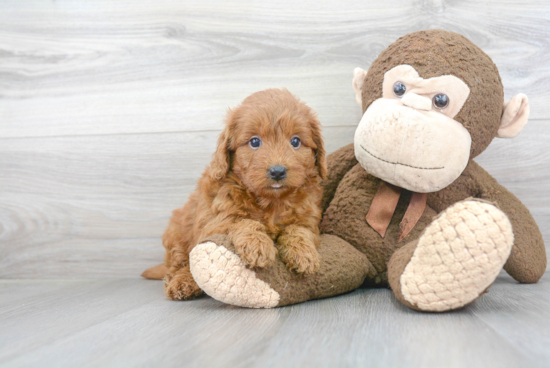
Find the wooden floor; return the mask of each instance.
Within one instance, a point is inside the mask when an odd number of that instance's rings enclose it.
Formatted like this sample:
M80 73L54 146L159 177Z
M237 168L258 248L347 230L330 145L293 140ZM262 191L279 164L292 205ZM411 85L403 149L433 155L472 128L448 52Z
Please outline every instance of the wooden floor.
M550 276L547 272L541 283L534 285L519 285L506 275L501 275L488 293L467 308L449 313L431 314L413 311L400 304L388 289L362 289L339 297L270 310L253 310L228 306L207 297L187 302L175 302L164 298L161 282L138 279L66 280L0 280L0 367L334 367L497 367L550 367Z
M513 140L497 139L475 160L527 205L541 228L546 244L550 244L550 28L550 1L518 0L368 0L279 1L257 0L6 0L0 1L0 278L132 277L162 260L163 250L160 239L172 210L183 204L212 156L227 108L238 105L248 94L267 88L286 87L318 112L328 153L351 142L362 113L351 85L354 67L368 68L381 51L399 37L413 31L436 28L459 32L472 40L493 58L501 73L507 100L521 91L529 96L531 107L530 120L522 133Z
M497 139L475 160L527 205L541 229L548 250L550 239L550 1L536 0L303 0L54 0L1 0L0 5L0 367L360 367L550 367L550 274L537 285L519 285L504 274L484 297L462 310L443 314L423 314L404 308L388 290L360 290L340 297L272 310L249 310L224 305L209 298L178 303L165 299L161 283L137 278L145 268L160 263L164 254L160 238L172 210L184 203L211 157L227 108L239 104L248 94L270 87L286 87L318 112L328 153L351 142L362 113L350 84L355 66L367 69L380 52L399 37L418 30L438 28L462 33L489 54L499 68L507 100L521 91L529 96L532 117L520 136L512 140Z

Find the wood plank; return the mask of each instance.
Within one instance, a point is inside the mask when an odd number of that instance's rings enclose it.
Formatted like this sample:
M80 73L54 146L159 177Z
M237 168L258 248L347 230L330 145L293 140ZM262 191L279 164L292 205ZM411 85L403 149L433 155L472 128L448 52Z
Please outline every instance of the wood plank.
M45 277L63 277L69 275L77 277L137 276L147 267L162 262L163 250L160 240L172 210L182 205L192 190L214 151L218 132L196 132L192 133L177 133L11 139L0 140L0 248L0 278ZM325 135L331 136L326 148L333 150L353 138L353 129L326 128Z
M485 50L500 68L507 98L522 91L530 96L532 119L550 118L548 83L550 67L546 61L550 56L549 2L520 2L510 0L494 2L436 0L419 2L401 0L393 3L350 1L302 2L282 1L275 9L270 1L253 1L99 1L87 7L77 0L25 2L25 7L16 0L0 3L0 121L0 137L17 137L217 130L228 106L236 105L252 92L270 87L287 87L316 110L325 126L355 125L361 116L350 85L353 68L360 66L366 68L385 47L402 35L421 29L442 28L464 34Z
M130 277L140 274L143 269L161 262L163 251L160 239L172 210L184 203L214 151L217 132L180 133L0 139L0 242L0 278L75 277ZM521 135L513 140L495 140L489 149L476 160L523 201L535 217L543 234L546 244L550 245L550 196L546 189L550 180L550 154L546 146L549 140L548 121L534 121L529 124ZM329 152L352 141L355 127L325 127L324 134Z
M108 320L114 316L155 299L163 298L161 283L154 284L145 282L137 283L133 280L128 280L63 281L64 287L59 288L59 281L47 282L40 280L31 280L25 283L16 280L19 294L24 293L25 297L4 305L0 309L0 364L40 347L104 321ZM41 285L43 289L47 290L47 294L27 292L26 286L35 283ZM14 292L5 286L11 283L3 280L0 284L0 295Z
M207 297L188 302L173 302L163 297L161 283L142 280L77 281L63 290L56 290L46 299L28 294L24 303L15 303L8 314L3 306L0 310L0 342L0 363L7 367L50 366L132 366L241 367L354 367L367 365L371 367L498 367L543 366L550 360L548 328L550 323L548 307L550 278L547 273L539 284L519 285L506 275L499 277L488 293L466 308L448 313L434 314L413 311L400 304L387 289L363 289L338 297L270 310L254 310L228 306ZM4 295L0 283L0 298ZM41 283L48 290L48 282Z
M550 335L547 331L550 323L550 294L547 290L550 286L550 276L548 272L537 285L520 285L510 278L502 277L497 281L497 285L504 284L497 290L490 289L490 298L483 298L472 306L472 313L498 334L508 340L511 344L531 357L548 365L550 361L550 354L547 347L550 346ZM529 336L538 336L533 339Z
M33 299L41 298L44 295L56 292L61 289L65 289L74 283L82 283L82 280L78 279L61 279L33 280L25 279L19 280L13 279L9 280L5 279L0 279L0 313L14 305L21 305L25 303L31 295Z

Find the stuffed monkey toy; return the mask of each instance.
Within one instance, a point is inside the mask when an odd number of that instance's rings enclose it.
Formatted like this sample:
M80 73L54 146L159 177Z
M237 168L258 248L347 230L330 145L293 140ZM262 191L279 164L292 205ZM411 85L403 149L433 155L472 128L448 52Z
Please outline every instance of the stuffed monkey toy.
M243 307L266 308L286 305L348 292L360 286L390 286L398 300L410 308L423 311L446 311L460 308L475 300L486 291L503 268L520 283L536 283L545 272L547 259L541 233L526 207L473 160L497 137L512 138L519 134L527 122L529 111L527 96L520 94L505 103L502 83L497 68L487 54L461 35L440 29L412 33L400 38L381 53L367 72L357 67L354 74L353 85L364 114L357 128L353 142L328 156L328 177L323 184L320 256L321 268L313 275L299 275L288 269L280 259L266 269L248 269L235 253L233 245L223 236L214 236L204 240L191 251L190 266L194 279L207 294L223 302Z

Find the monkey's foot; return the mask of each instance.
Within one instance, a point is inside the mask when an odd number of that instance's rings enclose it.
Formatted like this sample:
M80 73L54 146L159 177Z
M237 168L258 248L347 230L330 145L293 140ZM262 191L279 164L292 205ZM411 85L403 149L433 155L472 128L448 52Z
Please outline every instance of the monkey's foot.
M213 298L231 305L253 308L270 308L278 306L280 295L265 282L255 276L255 272L247 267L244 261L233 252L229 251L224 245L219 245L212 241L207 241L194 247L190 255L190 267L196 281L200 288Z
M389 265L390 272L400 269L404 271L399 278L390 276L390 282L398 298L412 308L424 311L445 311L460 308L473 301L486 291L496 278L510 255L514 238L510 222L504 213L495 206L485 201L473 200L465 200L452 206L440 214L427 228L416 244L410 243L395 253ZM409 260L404 267L403 260Z
M330 235L322 235L318 250L321 261L319 270L313 274L305 275L290 270L279 256L268 268L248 268L246 264L235 252L235 247L225 235L215 235L194 247L190 254L190 267L192 275L200 288L213 298L228 304L252 308L269 308L299 303L308 300L328 297L352 291L361 285L368 273L376 272L365 255L340 238Z

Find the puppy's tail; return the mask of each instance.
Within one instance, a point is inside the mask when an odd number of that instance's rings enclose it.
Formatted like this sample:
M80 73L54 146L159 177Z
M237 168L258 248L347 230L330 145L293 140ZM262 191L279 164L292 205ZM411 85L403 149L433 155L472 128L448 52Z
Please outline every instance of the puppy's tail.
M160 265L155 266L144 271L141 275L143 277L147 279L159 280L163 279L167 271L167 269L165 265L164 264L160 264Z

